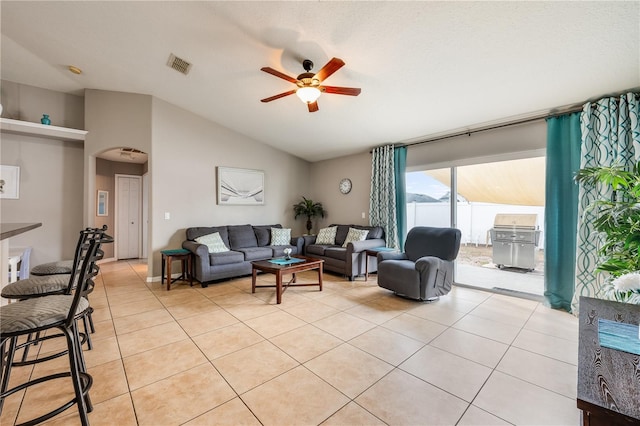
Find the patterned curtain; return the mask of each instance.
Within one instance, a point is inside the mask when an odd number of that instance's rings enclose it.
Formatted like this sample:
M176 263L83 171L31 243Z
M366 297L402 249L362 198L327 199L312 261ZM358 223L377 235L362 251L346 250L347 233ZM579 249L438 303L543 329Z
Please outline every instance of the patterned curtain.
M640 160L640 93L629 93L616 98L605 98L593 103L585 104L581 116L582 147L580 168L612 165L631 166ZM596 297L605 278L604 274L593 274L598 261L597 251L605 239L595 231L592 224L595 218L595 213L585 211L586 207L595 200L612 196L610 189L601 185L592 188L579 184L579 191L577 249L576 258L576 286L572 302L572 312L577 315L580 296Z
M382 226L385 230L387 246L394 248L400 248L398 238L396 200L396 186L394 160L394 145L387 145L373 149L372 162L372 171L369 214L371 226Z

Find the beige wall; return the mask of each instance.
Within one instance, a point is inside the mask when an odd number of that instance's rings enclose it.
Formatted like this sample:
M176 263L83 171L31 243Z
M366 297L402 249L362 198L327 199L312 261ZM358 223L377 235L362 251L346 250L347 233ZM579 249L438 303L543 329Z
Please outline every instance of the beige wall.
M187 227L235 224L269 224L280 223L286 227L292 227L292 233L300 235L304 229L304 223L293 220L292 206L299 197L310 192L310 163L248 138L164 101L153 98L152 128L153 140L149 164L151 193L150 202L150 232L152 244L149 251L153 258L148 276L160 277L160 250L181 247ZM265 204L261 206L220 206L216 204L216 170L218 166L264 170L265 174ZM164 219L165 211L171 215L169 220Z
M85 220L89 226L95 226L96 185L96 155L110 149L124 147L134 148L149 154L151 149L151 96L138 94L97 90L85 90L85 123L88 133L85 142L85 167L84 178L87 183L84 196Z
M49 90L2 80L0 87L0 102L3 106L2 117L31 122L40 123L43 114L48 114L52 125L77 129L84 129L84 97L71 95Z
M537 121L485 131L465 135L428 143L409 146L407 150L407 171L413 171L474 164L520 158L527 158L534 155L545 155L547 133L546 120Z
M2 222L43 222L41 227L10 239L10 248L32 247L31 265L63 259L72 259L79 232L83 227L82 213L83 175L83 144L78 142L66 142L38 137L15 135L1 133L0 164L20 166L20 177L19 200L0 199L0 215ZM65 126L83 129L83 98L5 81L3 79L1 89L2 117L38 122L43 113L49 114L54 125Z
M316 233L318 229L333 223L340 224L356 224L369 225L369 206L371 178L371 153L364 153L313 163L311 167L311 186L310 196L314 201L321 202L327 211L327 217L317 220L314 224L313 232ZM339 183L344 177L352 180L352 191L348 194L342 194L339 190ZM362 219L362 213L366 215Z
M146 168L146 164L140 164L110 161L104 159L96 158L96 174L95 178L96 192L100 190L108 191L108 216L96 216L97 208L94 208L94 218L96 227L100 227L107 225L110 235L114 235L115 225L115 175L120 174L142 176ZM112 259L114 256L114 244L108 244L103 247L105 254L104 259Z

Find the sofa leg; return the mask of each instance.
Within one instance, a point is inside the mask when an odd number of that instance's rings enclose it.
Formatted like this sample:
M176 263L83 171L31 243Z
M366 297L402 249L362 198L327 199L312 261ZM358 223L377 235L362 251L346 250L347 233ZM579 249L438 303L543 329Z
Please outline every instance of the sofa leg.
M201 283L201 287L203 288L207 288L208 286L209 285L205 283Z
M348 280L351 281L353 281L354 277L351 275L352 276L348 276Z

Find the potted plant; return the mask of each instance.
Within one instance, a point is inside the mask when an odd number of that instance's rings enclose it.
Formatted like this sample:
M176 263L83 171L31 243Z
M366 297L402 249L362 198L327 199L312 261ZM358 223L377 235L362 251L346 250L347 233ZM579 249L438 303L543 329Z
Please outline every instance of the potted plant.
M318 216L324 218L326 211L323 207L321 203L308 199L303 196L301 201L293 205L296 220L300 216L306 216L307 220L306 225L307 233L311 233L312 225L311 219Z
M605 235L605 243L597 250L602 260L597 266L596 272L606 272L610 274L610 279L603 289L603 293L614 300L621 300L617 296L623 293L628 297L635 299L636 293L634 288L629 287L629 282L636 282L638 278L636 274L640 269L640 163L634 165L630 171L621 166L599 167L592 167L579 170L576 176L576 181L589 185L604 185L610 187L612 191L611 199L602 199L594 201L587 209L595 211L596 217L594 225L595 230ZM615 279L624 276L622 280Z

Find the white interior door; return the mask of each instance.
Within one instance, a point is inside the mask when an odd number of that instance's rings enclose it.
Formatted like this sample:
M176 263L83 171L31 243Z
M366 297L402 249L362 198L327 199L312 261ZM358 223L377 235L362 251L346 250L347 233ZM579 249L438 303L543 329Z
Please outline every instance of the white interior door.
M142 228L141 223L142 186L141 177L137 176L116 175L116 188L117 192L116 207L116 257L120 259L140 258L141 236L141 232Z
M149 177L148 172L142 176L142 189L143 187L142 196L142 249L141 258L148 258L147 250L148 252L148 236L149 216L148 212L149 198Z

